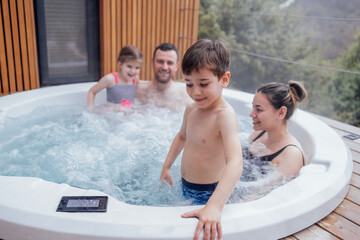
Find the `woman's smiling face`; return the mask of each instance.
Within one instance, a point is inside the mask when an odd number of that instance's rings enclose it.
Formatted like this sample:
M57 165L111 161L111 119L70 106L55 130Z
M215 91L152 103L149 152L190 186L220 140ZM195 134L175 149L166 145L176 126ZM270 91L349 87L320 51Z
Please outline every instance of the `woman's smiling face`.
M265 94L259 92L254 95L252 106L253 106L250 116L252 118L253 122L253 129L256 130L266 130L272 127L279 120L277 116L278 116L278 110L277 110L273 107L268 99Z

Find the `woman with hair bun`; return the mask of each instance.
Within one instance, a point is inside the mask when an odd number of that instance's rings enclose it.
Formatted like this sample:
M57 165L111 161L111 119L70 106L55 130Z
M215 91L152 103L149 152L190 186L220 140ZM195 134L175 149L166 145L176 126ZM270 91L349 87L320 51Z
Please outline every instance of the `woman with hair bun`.
M307 94L306 90L299 82L291 80L286 84L275 82L269 83L262 86L258 89L253 99L251 115L253 122L253 129L255 130L250 136L250 145L247 153L252 157L256 157L263 161L267 161L276 164L278 170L287 176L296 175L305 164L305 159L303 150L298 140L287 131L287 122L293 114L297 104L301 102L306 98Z

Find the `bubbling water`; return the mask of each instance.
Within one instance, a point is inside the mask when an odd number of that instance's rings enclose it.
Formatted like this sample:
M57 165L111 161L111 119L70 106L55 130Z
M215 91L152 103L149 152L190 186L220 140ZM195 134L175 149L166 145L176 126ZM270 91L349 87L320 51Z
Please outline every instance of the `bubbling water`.
M87 189L96 189L126 203L140 205L169 206L190 205L189 201L183 198L180 180L180 155L171 168L172 177L175 181L175 186L162 185L159 180L162 166L172 141L181 125L183 112L177 112L164 108L160 108L149 105L135 105L132 109L122 112L113 112L101 107L96 110L102 114L89 113L83 110L82 106L63 106L41 107L28 114L15 118L8 118L1 114L0 129L0 175L12 176L36 177L56 183L66 183L72 186ZM229 203L253 200L263 196L277 186L283 183L283 178L276 171L272 164L257 163L256 159L244 159L244 172L233 193L229 200ZM239 129L239 137L242 142L246 142L246 138L251 131L250 118L238 115Z

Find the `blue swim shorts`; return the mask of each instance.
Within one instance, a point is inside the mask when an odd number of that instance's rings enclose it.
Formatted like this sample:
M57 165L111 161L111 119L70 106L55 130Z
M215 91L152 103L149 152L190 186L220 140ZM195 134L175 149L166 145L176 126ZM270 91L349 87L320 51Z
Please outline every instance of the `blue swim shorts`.
M198 205L205 205L215 190L216 187L218 183L205 184L201 184L191 183L182 178L182 184L183 196L187 199L191 199L193 204Z

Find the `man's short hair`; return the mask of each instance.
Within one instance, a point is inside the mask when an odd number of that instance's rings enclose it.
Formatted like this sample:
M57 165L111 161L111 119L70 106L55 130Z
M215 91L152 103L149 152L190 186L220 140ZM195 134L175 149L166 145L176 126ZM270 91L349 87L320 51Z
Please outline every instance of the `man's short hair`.
M159 45L155 48L153 55L153 58L155 58L156 51L159 49L162 51L170 51L172 50L176 52L177 56L177 61L179 58L179 52L178 50L173 44L169 43L163 43Z

